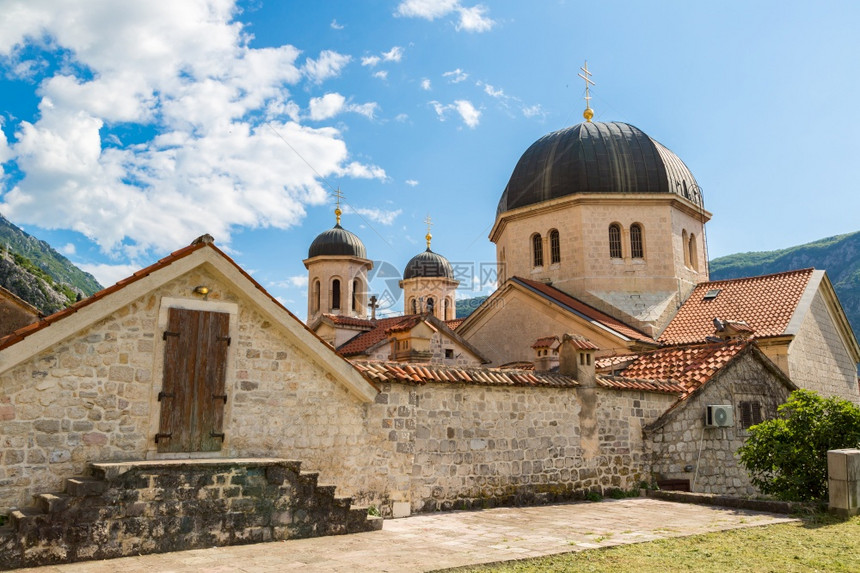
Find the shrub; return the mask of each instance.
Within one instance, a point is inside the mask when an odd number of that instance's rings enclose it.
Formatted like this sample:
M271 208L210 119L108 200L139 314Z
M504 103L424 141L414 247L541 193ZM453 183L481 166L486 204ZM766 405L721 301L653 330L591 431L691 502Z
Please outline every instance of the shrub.
M787 501L806 501L824 499L827 495L827 451L833 449L856 447L860 441L860 408L845 400L837 398L822 398L814 392L806 390L797 390L790 395L788 401L778 408L778 417L749 428L750 436L739 450L740 460L749 473L752 483L763 493Z

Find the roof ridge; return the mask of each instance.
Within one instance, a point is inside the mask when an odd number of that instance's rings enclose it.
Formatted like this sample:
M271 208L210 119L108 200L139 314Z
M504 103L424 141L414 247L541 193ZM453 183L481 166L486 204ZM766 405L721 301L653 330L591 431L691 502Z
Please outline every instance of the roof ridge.
M816 270L813 266L801 269L795 269L773 273L744 277L740 277L714 280L698 283L695 288L703 287L709 285L720 283L743 281L762 279L793 274L810 273Z

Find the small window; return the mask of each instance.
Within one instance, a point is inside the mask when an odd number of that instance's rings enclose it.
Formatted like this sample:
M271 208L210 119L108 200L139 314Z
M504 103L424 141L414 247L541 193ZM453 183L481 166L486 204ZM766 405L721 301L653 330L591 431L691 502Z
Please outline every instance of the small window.
M450 349L445 349L445 358L448 359L452 359L454 358L453 349L452 349L448 348Z
M450 299L445 299L444 304L444 320L451 320L451 303Z
M427 299L427 312L432 313L434 312L435 303L433 298L431 297Z
M339 310L341 307L341 284L339 279L334 279L331 284L331 310Z
M535 234L532 238L533 262L533 267L542 267L543 265L542 239L540 234Z
M411 306L412 314L416 314L418 313L417 302L415 298L414 297L411 301Z
M320 282L318 279L313 281L312 298L312 308L314 312L318 312L320 309Z
M690 233L689 242L689 252L690 268L698 271L698 259L696 238L695 234Z
M550 244L551 264L555 264L560 263L561 258L560 255L560 241L559 232L556 230L551 230L549 235L550 239Z
M609 250L611 258L622 258L621 230L618 224L612 223L609 228Z
M352 297L352 303L351 305L352 311L357 311L359 305L358 301L360 286L360 282L358 279L354 279L352 284L353 288Z
M757 401L741 401L739 405L741 417L741 428L746 429L755 425L759 424L763 421L761 403Z
M642 235L642 227L638 223L631 225L630 230L631 257L635 259L640 259L644 258L644 253Z
M704 294L703 300L712 300L716 298L720 293L722 289L709 289L705 295Z
M687 231L683 229L682 234L682 249L683 253L684 265L688 267L690 266L689 247L689 239Z

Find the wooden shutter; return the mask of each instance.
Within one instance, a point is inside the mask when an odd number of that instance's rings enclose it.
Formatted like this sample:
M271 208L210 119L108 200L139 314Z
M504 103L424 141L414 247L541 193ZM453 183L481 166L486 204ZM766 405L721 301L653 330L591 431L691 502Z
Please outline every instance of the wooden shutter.
M156 439L160 452L219 451L224 437L223 428L224 407L227 399L225 383L227 352L229 342L229 314L221 313L170 308L168 326L163 335L165 343L163 386L158 398L161 404L160 429Z

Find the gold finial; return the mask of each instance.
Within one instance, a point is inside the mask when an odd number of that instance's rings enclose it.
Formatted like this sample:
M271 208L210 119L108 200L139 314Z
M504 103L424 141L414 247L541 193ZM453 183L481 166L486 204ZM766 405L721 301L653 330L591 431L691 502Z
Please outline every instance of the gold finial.
M587 64L586 60L584 66L580 68L582 72L577 75L585 81L585 92L586 108L583 113L583 117L590 123L594 115L593 111L590 107L590 100L591 98L589 89L589 85L597 85L589 78L592 74L588 71Z
M427 244L428 251L430 248L432 236L430 232L432 225L432 221L430 215L428 214L424 221L427 226L427 233L425 237Z
M343 200L343 195L341 191L338 187L334 193L336 200L336 207L335 211L336 219L336 224L340 226L341 220L342 210L340 209L340 205L342 198Z

